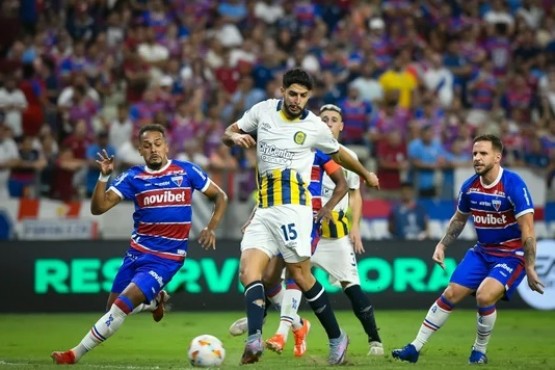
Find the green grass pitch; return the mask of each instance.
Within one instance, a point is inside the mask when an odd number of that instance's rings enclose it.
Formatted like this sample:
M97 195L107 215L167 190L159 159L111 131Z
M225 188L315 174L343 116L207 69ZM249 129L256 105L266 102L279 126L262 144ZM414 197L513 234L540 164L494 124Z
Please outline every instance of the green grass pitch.
M239 312L214 313L210 312L169 312L160 323L154 323L148 313L129 317L119 331L105 343L88 354L74 368L91 369L190 369L186 354L188 343L194 336L202 334L213 334L224 342L227 353L222 369L300 369L329 368L326 363L327 345L325 333L311 312L303 311L302 315L310 319L313 324L308 340L308 352L302 359L294 358L292 352L292 334L283 354L279 355L267 350L258 365L238 366L243 347L243 337L231 337L228 333L228 326L243 314ZM338 321L348 333L351 340L345 369L468 369L467 361L475 334L475 312L470 310L455 311L447 323L431 340L423 351L417 364L400 363L392 359L390 353L391 349L401 346L412 340L425 314L423 311L377 311L376 316L387 355L380 357L366 357L367 347L366 338L357 320L350 311L337 311ZM49 354L54 350L64 350L76 344L99 317L100 313L88 314L0 315L0 368L13 369L54 369L59 367L52 364ZM488 369L555 369L555 314L551 312L499 309L496 327L488 351L490 363L484 366ZM265 326L265 339L277 329L278 313L271 311Z

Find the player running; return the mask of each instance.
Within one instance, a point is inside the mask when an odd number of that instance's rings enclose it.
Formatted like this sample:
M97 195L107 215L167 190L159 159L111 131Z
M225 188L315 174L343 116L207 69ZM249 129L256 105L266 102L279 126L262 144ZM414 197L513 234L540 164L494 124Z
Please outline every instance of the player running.
M150 124L142 127L139 132L139 151L145 162L146 166L134 166L115 179L107 191L106 184L114 168L113 157L109 157L105 151L98 154L101 174L94 190L91 201L91 212L95 215L103 214L125 199L133 200L135 204L134 227L129 248L114 281L108 301L108 310L94 325L77 346L67 351L54 352L50 355L56 364L73 364L79 361L81 357L114 334L124 322L128 315L143 311L153 311L155 320L159 321L163 315L163 305L167 297L162 289L183 265L187 253L188 239L192 218L192 208L191 203L194 190L199 190L215 203L214 211L207 225L200 233L198 241L206 249L215 249L216 240L215 231L227 207L227 196L218 186L209 179L206 173L193 163L168 159L168 146L163 126Z
M477 335L468 360L470 364L485 364L488 360L486 354L487 347L497 317L496 304L501 299L509 299L526 274L531 290L543 294L543 285L535 271L536 243L533 218L534 208L528 188L519 175L500 166L503 148L501 140L493 135L483 135L474 139L473 152L473 163L476 174L463 183L459 193L457 210L451 219L445 235L435 248L432 259L444 269L445 249L460 235L468 218L472 216L477 235L477 243L468 250L464 258L454 271L449 284L442 294L430 308L415 339L403 348L392 351L392 356L397 359L410 362L417 362L421 350L433 333L442 327L456 305L469 295L475 293L477 306Z
M223 140L227 145L237 145L244 148L257 147L257 164L259 180L259 206L246 230L241 243L240 279L245 288L245 299L249 335L241 361L245 364L257 362L262 354L262 328L264 313L265 295L262 277L271 257L281 253L291 275L302 291L328 335L330 350L328 360L329 364L340 364L344 362L348 341L347 335L339 327L326 293L310 271L312 212L308 187L314 155L313 149L319 149L328 154L341 166L352 169L365 179L368 185L378 187L379 183L376 176L365 169L342 148L326 126L318 117L305 109L313 86L312 78L304 70L294 69L284 73L281 91L283 95L283 100L270 99L257 104L245 113L243 117L226 129ZM251 132L256 133L257 141L251 136Z

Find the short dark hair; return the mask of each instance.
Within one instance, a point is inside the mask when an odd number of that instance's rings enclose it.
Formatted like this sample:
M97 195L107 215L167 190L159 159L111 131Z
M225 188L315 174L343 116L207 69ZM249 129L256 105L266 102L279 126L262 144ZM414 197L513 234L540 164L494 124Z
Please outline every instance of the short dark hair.
M485 135L481 135L474 138L473 143L475 143L481 141L487 141L491 142L493 148L502 154L503 150L503 144L500 138L495 135L491 134L483 134Z
M163 126L159 124L148 124L140 128L138 136L139 138L140 139L145 132L150 131L160 132L164 138L165 136L165 130Z
M282 83L284 88L288 88L293 84L297 84L301 85L305 87L309 90L312 90L314 83L312 78L309 73L299 68L295 68L288 71L283 75Z

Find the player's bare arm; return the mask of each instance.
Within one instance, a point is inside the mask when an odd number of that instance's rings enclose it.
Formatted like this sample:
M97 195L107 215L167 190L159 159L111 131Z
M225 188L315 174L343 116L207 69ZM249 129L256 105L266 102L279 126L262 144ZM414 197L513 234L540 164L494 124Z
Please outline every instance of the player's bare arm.
M350 204L352 222L351 229L349 235L351 242L352 242L355 253L360 254L365 252L361 237L360 230L360 224L362 217L362 197L360 189L350 189L349 192L349 206Z
M204 191L204 195L208 197L214 204L213 212L207 225L199 234L198 241L204 249L216 249L216 239L215 230L223 217L228 203L228 198L225 192L217 185L211 181L209 187Z
M102 153L97 153L99 159L95 161L99 165L101 173L100 177L96 184L92 194L90 207L92 215L100 215L112 208L122 200L114 191L106 191L107 181L114 169L114 157L107 154L106 150L103 150Z
M543 295L544 284L540 281L536 271L535 272L536 249L536 243L533 219L533 213L531 212L518 217L517 221L519 225L521 232L522 243L524 252L525 266L529 288Z
M335 207L343 198L347 194L348 190L348 186L344 175L341 167L336 165L337 167L332 173L326 172L335 185L334 189L330 198L321 208L316 216L316 220L332 220L332 212Z
M250 148L256 146L256 142L254 138L250 135L243 132L239 127L237 123L234 123L227 127L222 138L222 141L225 145L230 146L236 145L245 148Z
M379 180L375 173L369 171L363 167L361 163L350 154L344 148L340 147L338 152L331 155L334 160L343 167L354 172L363 178L366 182L367 186L372 187L379 189Z
M450 221L446 232L442 239L437 244L433 254L432 259L443 268L445 268L444 262L445 254L445 249L456 240L464 228L467 220L470 214L464 214L458 211L456 211Z

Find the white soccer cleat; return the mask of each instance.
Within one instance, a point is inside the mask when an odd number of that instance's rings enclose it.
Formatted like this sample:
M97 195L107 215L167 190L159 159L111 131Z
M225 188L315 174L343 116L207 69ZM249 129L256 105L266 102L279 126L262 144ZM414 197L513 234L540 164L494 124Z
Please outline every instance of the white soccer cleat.
M230 327L229 329L229 333L233 336L239 336L245 334L248 330L248 322L247 317L242 317L234 322Z
M384 355L384 351L383 344L379 342L375 341L373 341L369 343L369 351L367 355L370 356L382 356Z

